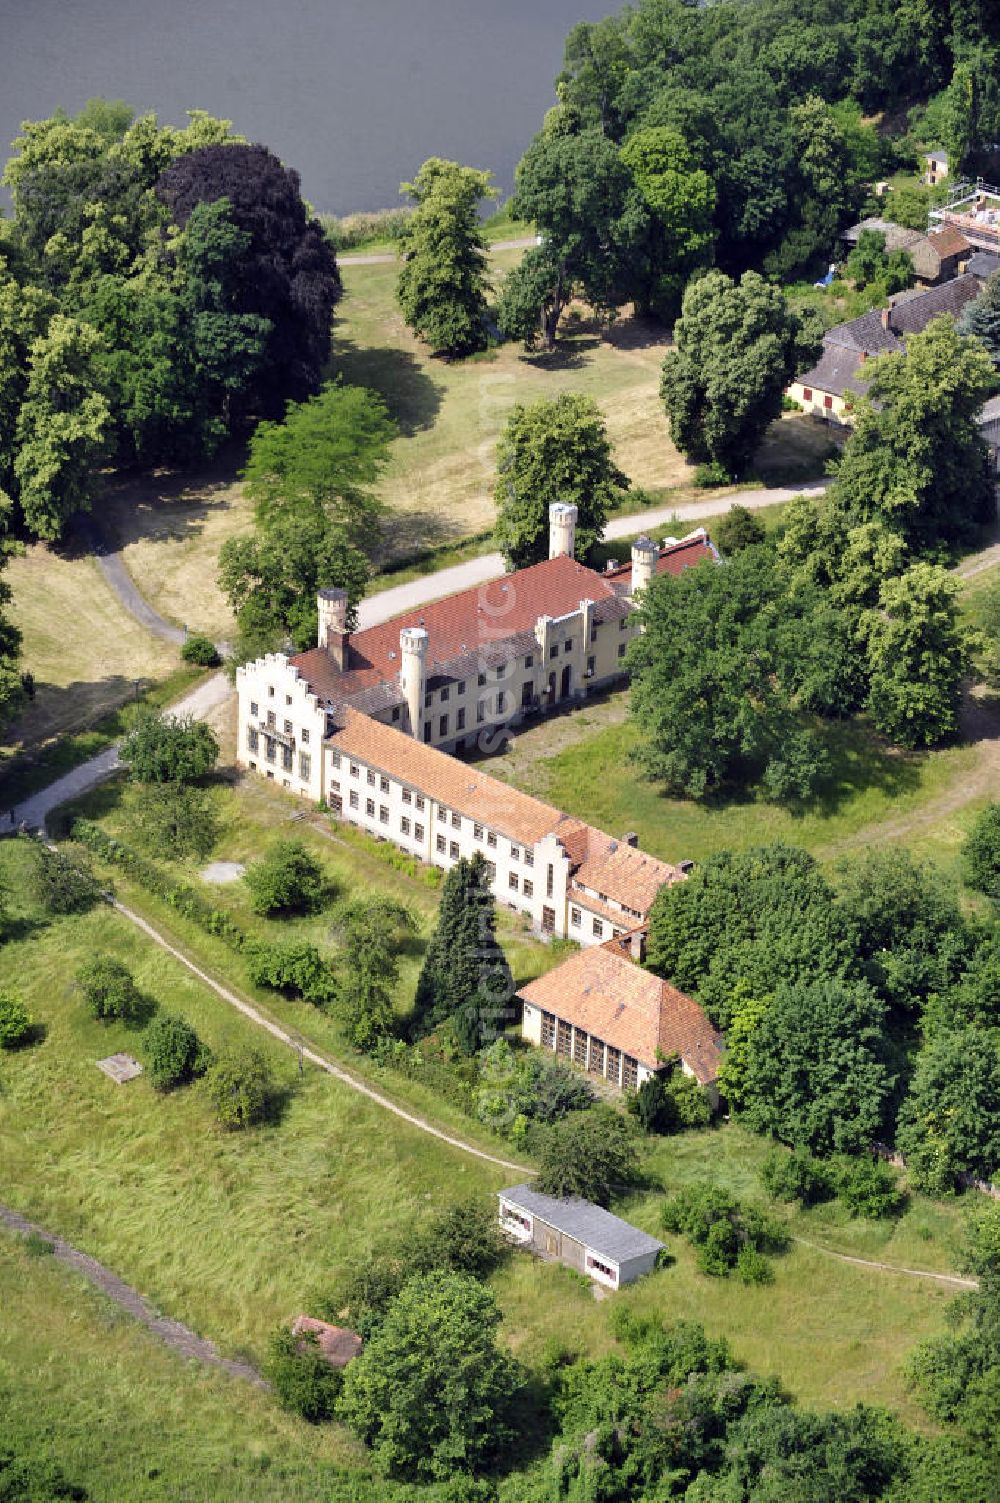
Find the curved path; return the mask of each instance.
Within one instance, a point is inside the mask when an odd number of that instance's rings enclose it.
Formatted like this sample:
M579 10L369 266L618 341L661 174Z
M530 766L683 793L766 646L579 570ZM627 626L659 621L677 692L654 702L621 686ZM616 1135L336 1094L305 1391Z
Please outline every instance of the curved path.
M978 1280L957 1275L941 1273L928 1270L913 1269L880 1261L866 1259L836 1251L798 1236L792 1236L793 1242L841 1262L875 1270L935 1281L954 1287L969 1290L979 1289Z
M255 1006L218 982L138 914L117 900L112 900L112 906L156 944L191 972L225 1002L270 1035L296 1052L300 1057L419 1130L463 1152L522 1176L531 1176L536 1172L525 1166L492 1154L436 1127L425 1119L406 1110L291 1034L267 1017Z
M0 1223L19 1234L41 1238L50 1245L55 1259L78 1272L137 1321L145 1325L156 1338L183 1357L217 1368L267 1390L270 1386L251 1364L223 1357L213 1343L202 1337L180 1322L158 1315L140 1293L117 1276L112 1270L57 1236L51 1234L0 1203Z

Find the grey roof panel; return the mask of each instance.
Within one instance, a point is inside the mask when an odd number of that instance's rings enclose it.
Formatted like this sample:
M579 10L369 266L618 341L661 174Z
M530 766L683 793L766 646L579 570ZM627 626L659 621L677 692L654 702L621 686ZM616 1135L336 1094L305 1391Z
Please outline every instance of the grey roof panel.
M665 1244L600 1207L579 1198L558 1199L534 1190L527 1184L521 1184L498 1192L500 1197L581 1243L596 1254L605 1256L620 1264L633 1258L659 1252Z
M858 373L863 368L860 355L857 351L834 345L826 345L817 364L809 371L796 377L796 381L807 388L843 396L849 390L859 395L866 394L870 382Z
M968 260L966 267L968 273L984 280L1000 270L1000 255L980 250L974 253Z

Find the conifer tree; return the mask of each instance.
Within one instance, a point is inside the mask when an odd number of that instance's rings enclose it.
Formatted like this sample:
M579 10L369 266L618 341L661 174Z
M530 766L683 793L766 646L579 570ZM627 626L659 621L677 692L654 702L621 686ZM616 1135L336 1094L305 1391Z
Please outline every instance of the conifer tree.
M959 331L963 334L976 336L985 347L994 366L1000 369L1000 273L995 273L988 280L977 298L966 305L958 322Z
M412 1030L418 1037L430 1032L448 1019L452 1019L459 1044L470 1054L496 1038L507 1019L514 984L506 957L496 935L496 917L486 860L478 851L471 859L462 858L448 874L442 895L437 928L428 946L415 997Z

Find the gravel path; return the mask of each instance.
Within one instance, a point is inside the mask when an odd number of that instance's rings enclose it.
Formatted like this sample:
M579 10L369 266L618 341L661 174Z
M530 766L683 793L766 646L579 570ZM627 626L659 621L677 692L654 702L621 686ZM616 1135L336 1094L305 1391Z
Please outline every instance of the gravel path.
M488 582L504 574L504 564L500 552L491 552L366 597L359 605L359 629L380 624L402 612L454 592ZM627 538L645 529L653 533L665 526L675 527L682 532L684 521L725 514L736 503L753 510L788 501L799 494L818 495L827 487L828 481L816 481L808 484L779 488L762 488L733 492L682 505L664 505L610 520L605 530L607 540Z
M337 254L338 266L351 265L376 265L397 263L400 259L396 252L383 253ZM490 251L499 251L530 248L537 244L537 236L527 237L495 242L489 247Z
M979 1284L977 1280L956 1275L909 1268L841 1253L799 1237L793 1237L793 1242L842 1262L883 1272L888 1272L912 1277L937 1281L953 1287L971 1290L979 1289Z
M248 1001L219 983L138 914L115 899L114 908L187 969L224 1001L253 1023L296 1052L300 1057L416 1128L465 1153L513 1172L521 1177L533 1175L535 1171L515 1162L496 1156L434 1126L423 1118L406 1110L279 1026Z
M19 1234L37 1236L50 1244L56 1260L81 1274L111 1300L136 1320L147 1327L157 1339L184 1358L215 1367L264 1389L271 1387L251 1364L223 1357L214 1345L180 1322L158 1315L139 1292L119 1278L112 1270L59 1237L55 1236L0 1203L0 1223Z

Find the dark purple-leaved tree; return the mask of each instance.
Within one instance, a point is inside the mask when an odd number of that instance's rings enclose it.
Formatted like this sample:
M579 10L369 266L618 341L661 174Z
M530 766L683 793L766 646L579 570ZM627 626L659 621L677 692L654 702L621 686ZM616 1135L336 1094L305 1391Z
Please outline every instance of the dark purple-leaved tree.
M270 325L266 355L239 405L254 414L279 412L287 399L301 400L317 390L329 351L332 308L341 290L334 253L301 197L299 176L262 145L227 144L207 146L175 159L159 177L155 191L169 211L173 222L183 229L196 205L226 199L233 224L250 237L237 275L231 279L238 305L229 311L264 318Z

